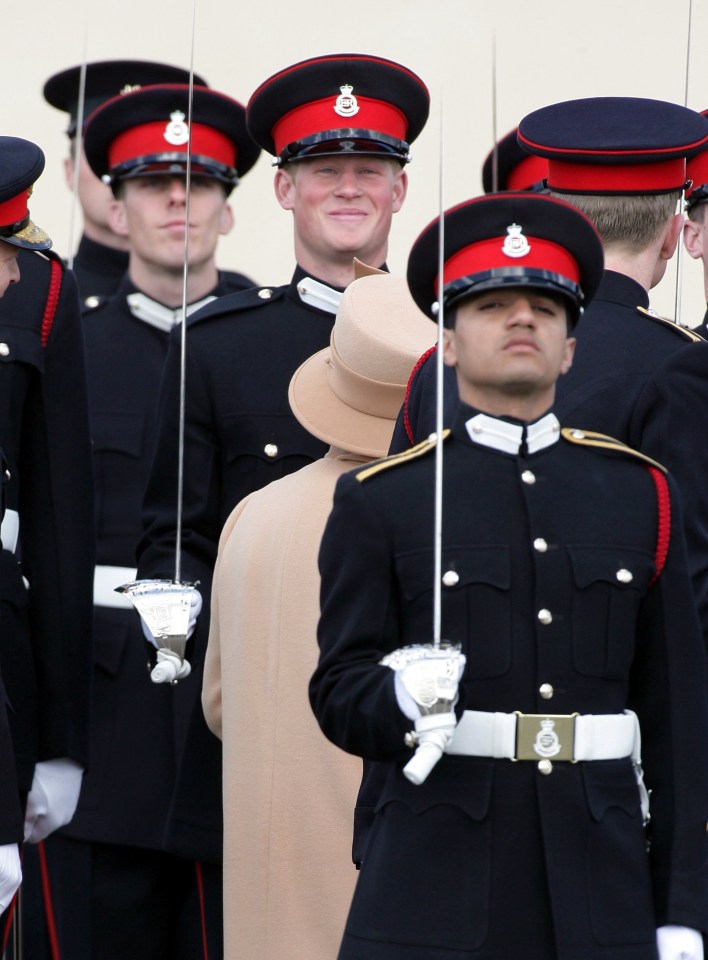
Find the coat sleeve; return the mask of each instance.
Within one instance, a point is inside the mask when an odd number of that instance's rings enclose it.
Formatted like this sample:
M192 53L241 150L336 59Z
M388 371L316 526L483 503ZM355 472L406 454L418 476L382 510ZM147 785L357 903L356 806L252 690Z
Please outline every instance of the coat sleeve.
M651 796L650 853L658 925L677 924L708 932L708 727L706 661L689 581L679 498L672 483L671 509L672 513L671 538L664 571L648 593L640 611L636 653L630 682L629 705L639 716L642 738L642 757L646 783Z
M689 567L697 603L700 624L708 651L708 502L705 479L708 475L708 448L704 436L704 425L708 419L708 343L688 343L685 348L672 354L648 382L635 408L629 434L630 443L668 468L678 487L684 519L684 529Z
M28 396L20 448L21 477L20 503L23 570L31 584L30 597L31 639L38 683L39 721L38 760L69 757L85 767L88 762L89 701L92 655L93 575L95 544L93 479L83 343L77 286L73 273L65 270L53 324L44 351L44 373Z
M379 663L384 654L400 646L399 602L394 581L385 521L369 504L361 484L349 473L338 480L333 507L323 537L319 554L321 615L318 630L320 660L310 684L311 705L325 735L344 750L371 760L409 759L411 753L404 743L404 735L412 726L399 709L395 697L392 671Z

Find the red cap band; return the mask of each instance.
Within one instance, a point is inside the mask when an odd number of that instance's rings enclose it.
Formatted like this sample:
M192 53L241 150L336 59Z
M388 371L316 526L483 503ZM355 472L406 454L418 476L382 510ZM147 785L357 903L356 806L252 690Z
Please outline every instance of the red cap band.
M544 179L548 176L548 162L545 158L529 155L519 162L508 175L505 189L513 191L516 190L523 190L535 184Z
M108 153L109 169L140 157L179 152L186 155L189 147L192 155L204 156L230 167L236 167L236 148L234 143L224 134L212 127L197 123L191 124L191 142L174 144L167 141L165 135L168 124L163 120L145 124L126 130L117 136L110 146Z
M28 216L28 203L29 191L26 187L21 193L1 203L0 204L0 226L9 226L22 221Z
M571 163L552 159L548 160L548 185L550 189L565 190L576 192L590 191L601 194L631 194L681 190L686 180L686 163L684 157L660 162L606 165L587 163Z
M276 155L280 154L286 146L308 136L325 131L343 128L355 128L375 131L400 140L405 140L407 129L406 117L399 109L389 103L365 97L357 97L358 111L350 117L342 117L334 111L336 98L330 97L299 106L280 119L275 125L272 132Z
M548 240L531 237L526 237L529 247L528 253L520 257L509 256L503 252L503 246L508 237L498 237L475 243L457 252L444 264L443 277L444 286L466 276L471 276L491 270L507 267L515 267L542 270L560 275L575 283L579 283L580 273L576 260L561 246ZM439 295L437 278L435 295Z

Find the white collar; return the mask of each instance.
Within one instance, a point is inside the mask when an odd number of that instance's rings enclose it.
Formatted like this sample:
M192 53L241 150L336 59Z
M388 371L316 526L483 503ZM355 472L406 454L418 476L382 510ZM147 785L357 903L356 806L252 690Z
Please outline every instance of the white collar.
M525 426L499 419L480 413L466 421L465 425L470 439L475 443L507 453L518 454L525 439L527 452L532 454L552 445L559 440L560 432L560 424L554 413L548 413L539 420Z
M308 277L304 277L297 283L297 290L302 302L334 315L337 313L342 296L342 292L334 289L321 282Z
M181 321L183 313L182 307L173 309L166 306L140 292L136 292L127 295L126 300L131 313L136 318L163 331L170 331L175 324ZM187 306L186 313L188 317L204 306L216 299L212 294Z

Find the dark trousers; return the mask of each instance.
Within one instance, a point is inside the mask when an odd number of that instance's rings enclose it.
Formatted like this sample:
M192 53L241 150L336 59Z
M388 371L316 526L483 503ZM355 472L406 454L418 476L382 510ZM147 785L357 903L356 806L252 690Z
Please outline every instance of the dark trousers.
M26 844L23 855L22 919L24 960L197 960L223 960L223 912L221 896L221 869L158 851L81 841L54 835L44 842L45 865L44 876L38 848Z

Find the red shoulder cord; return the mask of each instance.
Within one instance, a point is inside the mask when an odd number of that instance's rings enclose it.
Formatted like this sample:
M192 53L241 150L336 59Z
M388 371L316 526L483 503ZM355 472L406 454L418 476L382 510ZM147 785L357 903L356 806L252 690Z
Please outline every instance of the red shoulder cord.
M41 333L42 347L46 346L52 327L58 303L60 287L61 287L63 268L59 261L53 259L49 261L51 270L49 288L46 300L42 320Z
M434 345L427 350L417 361L410 375L407 386L403 404L404 420L404 427L409 440L413 446L416 442L410 422L409 413L409 399L413 381L418 371L429 357L436 352L437 347Z
M670 538L671 513L670 500L668 486L664 473L655 467L648 467L656 488L658 517L657 530L657 538L655 552L655 573L649 584L651 587L660 575L664 567L668 551Z

